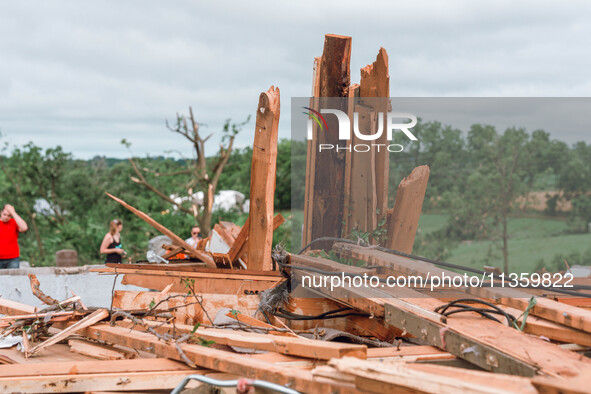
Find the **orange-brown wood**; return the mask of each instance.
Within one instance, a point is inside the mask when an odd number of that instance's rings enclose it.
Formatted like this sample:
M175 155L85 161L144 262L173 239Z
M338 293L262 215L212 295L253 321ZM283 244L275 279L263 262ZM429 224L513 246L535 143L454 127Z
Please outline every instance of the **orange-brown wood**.
M276 177L276 170L278 131L278 125L280 113L280 89L272 87L266 92L261 93L257 110L251 172L248 254L249 258L248 269L259 270L272 270L272 260L271 256L272 250L273 226L274 200Z
M410 175L399 184L393 210L388 219L388 230L387 247L402 252L410 254L412 251L427 185L429 174L429 166L419 166L412 171Z

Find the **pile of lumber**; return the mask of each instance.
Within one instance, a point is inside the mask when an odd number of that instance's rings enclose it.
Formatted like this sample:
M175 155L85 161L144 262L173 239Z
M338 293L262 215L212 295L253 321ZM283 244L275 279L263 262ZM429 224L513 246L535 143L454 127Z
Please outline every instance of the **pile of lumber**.
M442 287L434 291L418 284L401 287L333 285L303 288L304 276L319 281L331 275L354 277L371 276L381 279L411 275L425 279L438 275L460 275L411 254L429 174L428 167L419 167L400 183L392 209L388 205L388 156L375 151L367 162L350 155L320 158L315 155L317 145L335 136L316 130L308 148L303 244L315 243L316 249L296 254L272 247L273 232L285 219L273 211L279 111L279 90L273 87L260 95L255 126L249 218L243 226L223 221L214 226L211 236L192 247L169 229L115 196L109 196L171 239L172 245L164 245L163 263L110 264L93 270L99 275L113 275L113 289L92 289L111 293L111 306L99 308L85 305L83 297L76 295L61 301L43 291L43 284L30 274L31 290L44 306L39 308L0 298L0 392L170 392L214 392L212 386L226 382L242 393L270 383L282 392L329 393L383 392L426 393L589 393L591 337L591 305L587 292L574 299L549 290L509 289L489 287ZM389 97L388 55L381 48L375 62L361 70L361 83L350 85L350 37L327 35L322 57L316 59L312 109L322 97ZM384 239L373 238L367 243L338 240L352 230L369 231L384 223ZM117 290L116 283L121 274L121 283L140 287L137 291ZM465 305L461 313L444 313L452 303ZM325 179L339 179L346 192ZM346 112L364 109L347 106Z
M311 268L328 272L372 273L379 276L411 269L416 273L437 269L427 264L358 245L336 243L333 250L385 268L387 273L378 273L376 268L352 267L318 257L298 255L284 255L293 276L253 275L247 270L220 270L221 275L201 267L177 271L122 265L116 269L119 274L134 275L142 271L156 271L163 289L159 291L114 291L112 308L88 308L77 295L61 302L42 292L43 285L31 276L32 292L48 306L41 309L0 298L0 345L9 338L20 338L20 352L14 347L0 350L0 388L5 392L149 391L159 389L173 389L188 375L201 375L223 380L247 378L268 381L301 392L376 392L393 391L437 393L442 392L588 392L588 377L591 373L591 360L585 356L591 345L591 310L539 297L537 306L531 309L522 331L474 313L452 315L446 318L433 311L450 299L471 297L490 301L515 314L527 307L516 298L504 297L500 290L483 289L483 294L448 292L438 298L418 295L421 289L388 290L341 288L324 297L308 298L289 297L270 305L265 294L282 295L280 288ZM250 286L253 282L268 291L259 295L227 290L220 283L211 286L217 276L227 276L223 280ZM193 380L186 390L204 384Z

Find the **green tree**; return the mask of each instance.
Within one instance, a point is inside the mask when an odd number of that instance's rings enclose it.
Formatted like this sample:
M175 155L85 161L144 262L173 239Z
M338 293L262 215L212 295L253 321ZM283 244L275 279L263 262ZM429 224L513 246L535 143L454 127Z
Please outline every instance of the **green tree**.
M509 216L515 208L515 202L518 198L526 195L532 188L532 167L531 142L529 136L523 129L509 128L501 135L491 126L473 125L468 133L467 144L469 155L468 164L472 170L468 177L462 194L454 203L454 210L448 230L460 237L499 239L502 244L503 266L505 272L509 272L509 241L510 237L507 224Z

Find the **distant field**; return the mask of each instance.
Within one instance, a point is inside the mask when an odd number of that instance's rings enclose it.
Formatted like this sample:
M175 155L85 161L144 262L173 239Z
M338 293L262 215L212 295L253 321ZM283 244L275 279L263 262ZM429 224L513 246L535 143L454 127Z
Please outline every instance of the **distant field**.
M533 272L541 258L548 262L556 255L560 253L566 255L576 252L583 253L591 247L591 234L567 234L567 222L563 219L540 217L533 218L510 218L509 223L509 230L511 237L509 248L510 270L514 272ZM494 257L486 264L502 268L503 264L501 242L494 243L490 241L465 241L450 251L452 256L446 259L449 262L481 269L490 249ZM303 218L303 211L283 211L283 215L288 221L283 225L283 229L275 234L275 242L280 240L287 246L293 245L294 252L299 251L300 239L297 231L290 237L291 224L295 224L295 228L301 229ZM441 228L445 225L448 215L438 214L422 214L419 224L419 231L425 234Z
M557 254L561 253L567 255L573 252L584 253L591 245L591 234L566 234L567 225L565 220L544 218L511 218L509 222L509 231L511 238L509 245L509 252L510 270L516 272L530 272L534 271L539 260L544 259L548 261ZM476 268L482 268L483 262L491 248L497 256L489 264L499 267L503 266L501 244L488 241L479 241L475 242L464 242L450 251L452 255L447 261ZM432 214L423 214L419 223L420 232L428 233L444 226L446 219L446 215Z

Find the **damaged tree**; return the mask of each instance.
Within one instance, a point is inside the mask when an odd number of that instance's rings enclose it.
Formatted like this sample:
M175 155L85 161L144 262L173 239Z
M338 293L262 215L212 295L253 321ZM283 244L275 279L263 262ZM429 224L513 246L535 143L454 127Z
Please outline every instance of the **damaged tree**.
M232 123L230 118L226 120L222 130L223 134L218 154L210 160L206 159L205 144L213 134L203 138L199 132L200 125L195 119L192 109L189 106L189 117L177 113L176 122L173 127L166 121L167 128L172 132L180 134L191 143L194 156L192 160L186 160L186 169L169 173L161 173L152 171L146 168L141 168L133 157L129 159L136 176L130 177L133 182L142 186L159 196L163 200L175 206L181 211L194 216L195 220L200 226L204 236L208 235L211 228L211 221L213 202L219 179L231 155L235 138L245 124L250 120L250 116L242 123ZM187 175L187 179L184 185L187 195L187 201L176 201L153 184L145 177L148 173L155 177L166 176ZM193 197L196 191L203 191L203 201L199 202ZM122 140L123 145L129 146L126 140Z

